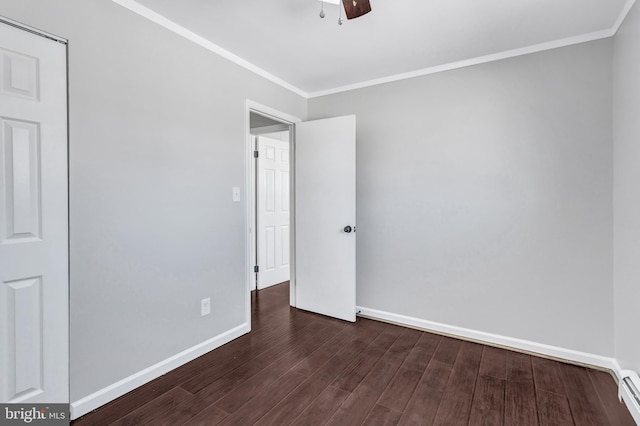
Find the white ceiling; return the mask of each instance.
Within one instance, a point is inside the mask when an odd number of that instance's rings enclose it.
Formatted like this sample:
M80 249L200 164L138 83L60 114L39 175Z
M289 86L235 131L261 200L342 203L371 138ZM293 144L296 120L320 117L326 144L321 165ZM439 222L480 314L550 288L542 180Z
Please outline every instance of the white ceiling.
M319 0L137 0L138 3L243 59L311 96L356 86L406 73L419 74L507 56L611 36L635 0L370 0L373 12L338 26L338 6L325 3L326 19L319 19L320 4ZM133 3L133 0L114 0L120 3Z

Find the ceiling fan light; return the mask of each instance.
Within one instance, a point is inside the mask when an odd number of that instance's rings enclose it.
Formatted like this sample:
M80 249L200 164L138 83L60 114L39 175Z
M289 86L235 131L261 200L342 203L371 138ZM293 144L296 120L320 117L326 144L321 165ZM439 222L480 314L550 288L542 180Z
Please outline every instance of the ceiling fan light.
M346 13L347 19L353 19L361 16L371 11L371 8L369 0L342 0L343 5Z

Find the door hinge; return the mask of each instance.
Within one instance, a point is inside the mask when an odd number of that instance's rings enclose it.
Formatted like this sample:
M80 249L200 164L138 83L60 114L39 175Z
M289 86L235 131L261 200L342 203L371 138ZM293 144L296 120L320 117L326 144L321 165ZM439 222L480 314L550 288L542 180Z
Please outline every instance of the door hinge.
M259 266L255 265L257 266L254 266L254 273L258 273L259 271Z
M259 156L259 151L255 150L253 153L253 157L256 158L260 157Z

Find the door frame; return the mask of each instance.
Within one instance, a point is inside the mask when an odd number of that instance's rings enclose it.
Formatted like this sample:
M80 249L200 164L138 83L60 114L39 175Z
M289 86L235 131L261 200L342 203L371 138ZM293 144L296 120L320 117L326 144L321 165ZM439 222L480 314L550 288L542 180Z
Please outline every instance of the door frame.
M245 218L245 249L246 317L249 324L251 324L251 300L250 293L254 287L255 277L253 270L256 261L255 257L256 249L255 227L256 219L256 191L255 160L253 155L254 143L250 127L250 114L255 113L280 122L289 126L289 145L290 183L289 187L290 197L290 305L295 307L295 291L296 287L295 276L295 141L295 124L301 122L302 119L254 101L247 99L245 103Z

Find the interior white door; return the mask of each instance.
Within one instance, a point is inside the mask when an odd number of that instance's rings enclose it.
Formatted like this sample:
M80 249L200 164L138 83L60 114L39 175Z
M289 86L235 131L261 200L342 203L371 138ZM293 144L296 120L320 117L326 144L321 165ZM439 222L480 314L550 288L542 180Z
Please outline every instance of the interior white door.
M295 205L296 307L348 321L355 321L356 286L356 238L355 231L356 209L356 121L353 115L296 124L295 155Z
M66 73L66 45L5 24L0 23L0 308L0 401L4 403L68 403L68 213L67 164Z
M290 229L289 164L289 143L259 135L257 139L258 160L258 232L258 288L261 289L290 280Z

